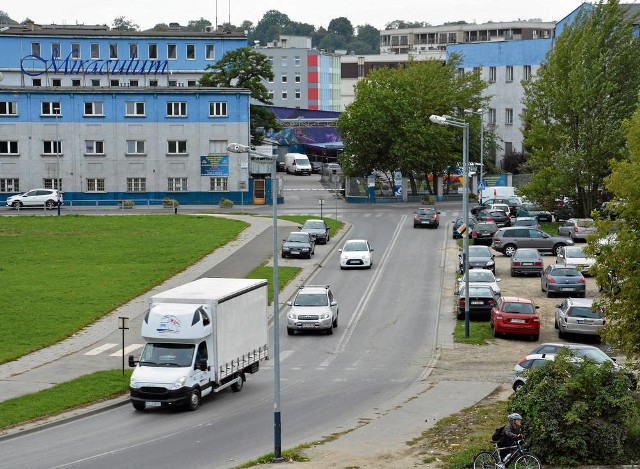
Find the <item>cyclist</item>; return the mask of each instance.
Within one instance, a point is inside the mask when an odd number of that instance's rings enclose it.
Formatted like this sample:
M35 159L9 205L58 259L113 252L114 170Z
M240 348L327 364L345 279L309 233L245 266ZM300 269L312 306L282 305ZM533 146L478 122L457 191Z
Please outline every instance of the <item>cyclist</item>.
M517 441L523 439L524 436L521 431L522 416L518 413L513 413L508 415L509 422L504 425L501 438L497 442L500 449L500 455L502 464L497 467L504 467L508 462L513 452L513 448L509 448L510 446L514 446Z

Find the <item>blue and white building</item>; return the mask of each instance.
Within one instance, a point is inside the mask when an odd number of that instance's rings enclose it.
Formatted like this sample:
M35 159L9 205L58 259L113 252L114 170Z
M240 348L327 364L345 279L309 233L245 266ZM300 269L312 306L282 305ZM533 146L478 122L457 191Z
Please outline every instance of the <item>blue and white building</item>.
M249 91L231 88L204 88L196 85L207 65L215 63L227 51L247 46L246 35L213 30L200 33L110 30L107 26L42 26L31 24L7 26L0 31L0 154L0 202L10 195L36 187L59 188L64 192L65 201L79 204L119 200L149 201L170 197L182 203L217 203L222 198L244 203L253 203L253 178L263 179L270 169L250 164L247 155L229 154L226 149L229 142L249 143Z

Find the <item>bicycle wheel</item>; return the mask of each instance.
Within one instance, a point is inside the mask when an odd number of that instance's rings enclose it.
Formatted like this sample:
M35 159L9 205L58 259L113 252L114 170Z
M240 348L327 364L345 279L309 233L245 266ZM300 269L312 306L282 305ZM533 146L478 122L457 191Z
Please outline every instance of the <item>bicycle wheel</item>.
M514 469L540 469L541 465L540 460L535 456L531 454L523 454L516 459L514 465Z
M496 464L499 462L497 459L495 451L482 451L474 457L473 464L473 469L494 469Z

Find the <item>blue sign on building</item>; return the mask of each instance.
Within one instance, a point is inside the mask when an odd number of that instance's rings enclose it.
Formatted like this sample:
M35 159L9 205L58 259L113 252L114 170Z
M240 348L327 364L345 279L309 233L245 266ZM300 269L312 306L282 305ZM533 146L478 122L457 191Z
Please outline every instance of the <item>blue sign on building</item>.
M201 176L218 177L229 177L229 159L228 155L201 155Z

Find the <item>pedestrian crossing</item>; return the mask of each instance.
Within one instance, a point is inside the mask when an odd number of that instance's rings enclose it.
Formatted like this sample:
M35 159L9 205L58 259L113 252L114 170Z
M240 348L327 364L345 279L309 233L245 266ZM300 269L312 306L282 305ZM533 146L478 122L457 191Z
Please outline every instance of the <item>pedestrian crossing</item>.
M132 344L127 346L123 349L120 344L114 343L106 343L89 350L82 355L89 356L94 356L106 354L113 357L119 357L123 355L128 355L142 348L145 344ZM113 352L113 348L121 347L117 351Z

